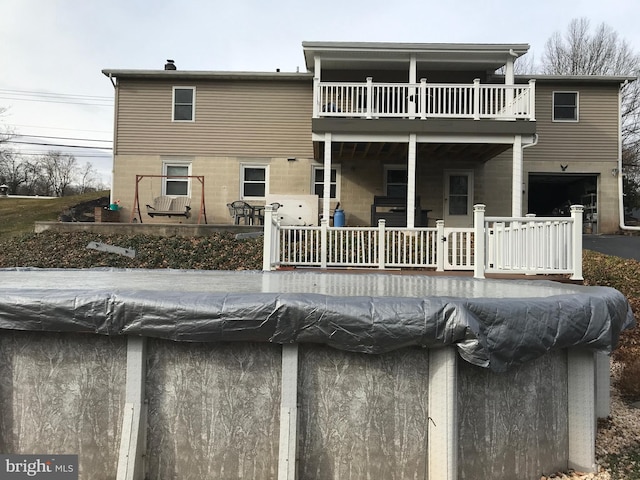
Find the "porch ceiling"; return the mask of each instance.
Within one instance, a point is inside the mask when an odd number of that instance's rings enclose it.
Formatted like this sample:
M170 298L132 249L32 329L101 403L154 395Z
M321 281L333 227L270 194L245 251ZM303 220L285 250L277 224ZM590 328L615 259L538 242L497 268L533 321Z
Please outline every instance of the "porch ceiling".
M483 163L511 148L512 144L468 143L417 143L417 159L458 159ZM342 160L347 159L393 160L404 159L408 158L408 144L392 142L332 142L332 161L338 163ZM314 142L314 158L322 163L324 156L324 142Z

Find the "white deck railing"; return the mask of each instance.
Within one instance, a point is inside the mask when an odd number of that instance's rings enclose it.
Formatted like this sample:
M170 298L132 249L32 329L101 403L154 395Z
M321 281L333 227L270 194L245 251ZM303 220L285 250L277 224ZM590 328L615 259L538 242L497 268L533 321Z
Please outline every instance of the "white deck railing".
M316 79L314 85L314 118L326 117L397 118L462 118L477 119L518 119L535 120L535 81L531 80L528 85L498 85L480 84L480 80L475 80L473 84L443 84L427 83L424 79L419 83L374 83L372 78L368 78L366 83L322 82Z
M453 270L473 270L475 278L484 278L485 273L542 274L567 274L576 280L582 280L582 206L572 206L572 217L484 217L484 205L474 206L474 228L445 228L443 220L439 220L436 227L420 228L387 228L384 219L376 227L330 227L324 219L319 226L283 226L279 224L273 208L269 204L265 211L264 252L263 269L268 270L283 266L388 268L415 267L434 268L438 271Z

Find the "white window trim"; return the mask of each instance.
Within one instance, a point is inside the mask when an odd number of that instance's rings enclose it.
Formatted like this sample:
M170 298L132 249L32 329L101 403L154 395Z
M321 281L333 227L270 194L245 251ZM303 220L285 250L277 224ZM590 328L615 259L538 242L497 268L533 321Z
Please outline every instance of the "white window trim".
M196 86L172 86L172 112L171 116L172 122L179 123L191 123L195 122L196 104ZM177 120L175 117L175 108L176 104L175 97L177 89L186 90L191 89L193 93L192 98L192 120Z
M331 168L332 170L336 170L336 197L329 200L340 201L341 193L341 165L332 165ZM324 165L320 164L316 165L312 165L310 190L312 195L316 194L315 193L315 186L316 184L315 179L315 175L317 170L324 170Z
M162 175L167 175L167 167L174 166L182 167L186 166L188 167L188 171L187 175L192 176L192 161L186 161L176 160L168 161L164 160L162 168ZM191 178L186 178L187 186L187 195L184 196L191 198L192 189L192 185ZM167 181L170 180L167 178L162 178L162 196L167 195L166 188ZM181 195L170 195L173 197L183 196Z
M244 163L240 165L240 186L239 184L240 192L240 199L249 201L254 200L265 200L266 196L270 194L269 185L269 164ZM245 179L244 170L248 168L261 168L265 170L265 197L245 196L244 193L244 177Z
M402 170L407 171L407 166L403 165L387 164L389 165L383 165L383 193L384 191L386 196L387 195L388 189L388 172L391 170ZM408 180L407 182L407 191L408 189Z
M552 111L551 109L552 116L552 122L561 123L575 123L579 122L579 91L564 91L552 91ZM555 98L556 94L576 94L576 119L555 119Z
M474 192L474 170L448 170L444 170L444 178L447 179L453 175L467 175L469 180L467 195L467 215L459 214L452 214L448 213L449 205L449 201L448 197L450 197L449 185L445 183L443 191L444 195L444 209L446 209L445 214L450 217L469 218L473 218Z

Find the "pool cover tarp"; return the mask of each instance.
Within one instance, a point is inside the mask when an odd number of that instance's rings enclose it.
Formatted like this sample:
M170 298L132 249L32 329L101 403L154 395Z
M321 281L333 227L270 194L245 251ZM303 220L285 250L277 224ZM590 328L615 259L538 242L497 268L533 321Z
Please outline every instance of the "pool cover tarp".
M536 358L553 349L579 347L608 352L615 347L621 331L634 325L634 318L626 298L616 289L533 280L481 280L469 278L414 275L295 272L243 272L175 270L63 269L0 269L0 329L57 332L83 332L110 335L136 335L188 342L224 342L321 343L346 351L376 354L410 346L431 348L454 344L464 360L498 372Z

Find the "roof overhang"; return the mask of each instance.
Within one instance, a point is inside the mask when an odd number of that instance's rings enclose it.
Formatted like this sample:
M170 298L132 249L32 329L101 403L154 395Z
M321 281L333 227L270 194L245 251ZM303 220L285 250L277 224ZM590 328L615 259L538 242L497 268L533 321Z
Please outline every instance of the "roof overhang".
M257 81L312 81L312 74L308 73L274 72L244 72L222 71L203 71L169 70L144 70L122 69L103 69L101 73L110 78L149 79L176 80L234 80Z
M510 57L516 59L529 51L529 44L468 44L446 43L390 43L368 42L302 42L307 70L314 71L314 58L319 57L322 63L322 68L357 69L406 69L411 58L415 56L418 67L433 70L479 70L494 71L505 65Z
M518 75L515 80L526 80L533 79L541 83L570 83L574 84L579 83L602 84L620 84L637 80L637 77L633 76L621 76L613 75L609 76L595 75Z

